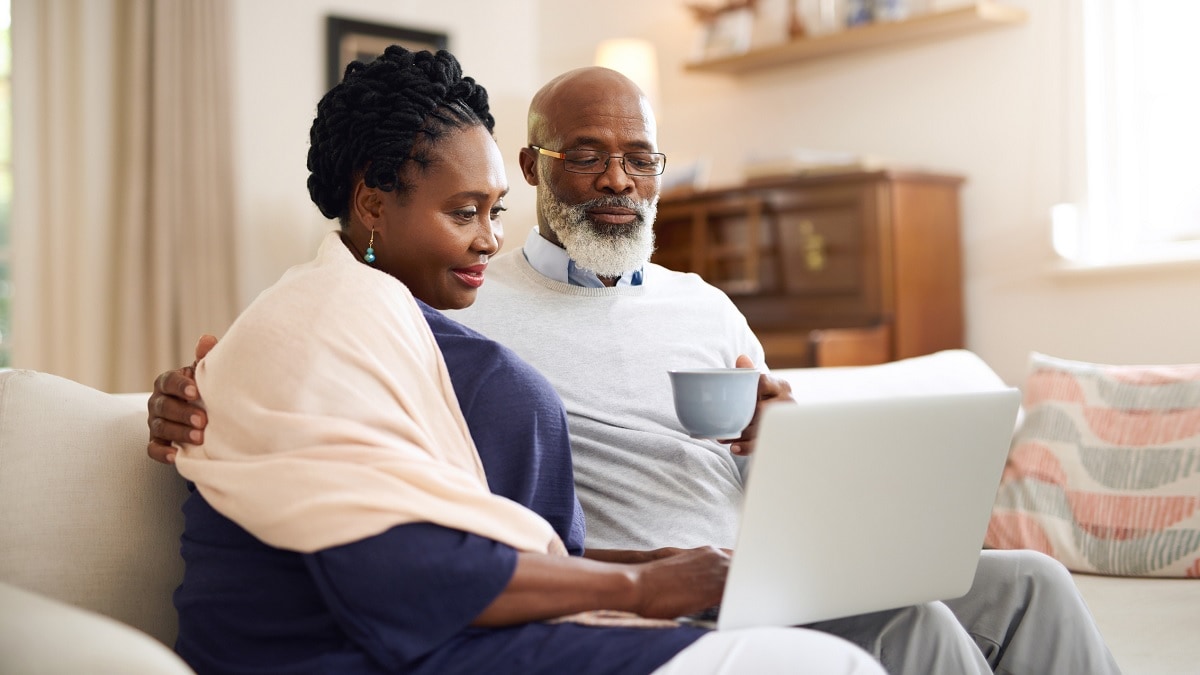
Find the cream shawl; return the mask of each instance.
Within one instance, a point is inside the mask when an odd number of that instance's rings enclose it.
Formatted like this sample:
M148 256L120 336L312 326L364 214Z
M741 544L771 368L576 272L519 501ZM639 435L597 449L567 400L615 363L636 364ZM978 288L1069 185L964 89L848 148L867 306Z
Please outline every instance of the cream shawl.
M356 261L334 231L325 238L314 261L292 268L248 307L208 356L197 366L196 378L210 416L203 446L184 446L175 464L212 506L269 545L304 553L360 540L404 523L430 522L484 536L524 551L566 553L547 521L522 506L491 493L435 340L407 287L392 277Z

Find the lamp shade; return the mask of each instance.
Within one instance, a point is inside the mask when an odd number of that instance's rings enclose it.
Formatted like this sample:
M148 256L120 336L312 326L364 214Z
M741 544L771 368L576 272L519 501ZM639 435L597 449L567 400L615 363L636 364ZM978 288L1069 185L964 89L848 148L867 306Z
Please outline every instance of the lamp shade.
M657 57L655 47L648 40L628 38L603 40L596 48L595 65L613 69L627 76L640 87L650 100L652 107L657 107L659 82Z

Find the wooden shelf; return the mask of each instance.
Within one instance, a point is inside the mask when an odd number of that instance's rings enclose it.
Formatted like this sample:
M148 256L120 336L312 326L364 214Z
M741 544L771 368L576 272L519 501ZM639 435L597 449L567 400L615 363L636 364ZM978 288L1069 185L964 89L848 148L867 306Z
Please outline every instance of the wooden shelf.
M688 63L684 66L686 71L734 74L900 44L941 38L1024 22L1028 16L1025 10L989 0L980 0L974 4L916 16L903 21L867 24L824 35L796 40L735 55Z

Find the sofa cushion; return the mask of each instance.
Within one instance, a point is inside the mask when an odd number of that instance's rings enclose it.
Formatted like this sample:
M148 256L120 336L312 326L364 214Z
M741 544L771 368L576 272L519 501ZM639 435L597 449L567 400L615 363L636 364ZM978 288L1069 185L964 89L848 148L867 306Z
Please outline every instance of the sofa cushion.
M0 371L0 581L103 614L138 628L168 645L173 644L178 624L170 597L183 576L178 543L183 524L180 508L187 490L174 468L147 459L146 395L111 395L53 375L23 370Z
M1024 388L1025 421L1014 437L985 542L995 548L1032 548L1056 557L1074 571L1137 576L1200 577L1200 364L1167 366L1113 366L1065 360L1034 353Z

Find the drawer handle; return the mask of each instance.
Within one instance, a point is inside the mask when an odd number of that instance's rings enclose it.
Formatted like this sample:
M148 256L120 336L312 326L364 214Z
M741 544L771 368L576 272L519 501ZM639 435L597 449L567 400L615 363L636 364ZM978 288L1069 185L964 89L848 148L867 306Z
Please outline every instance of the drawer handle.
M810 272L820 272L826 265L825 238L816 232L811 221L805 220L800 223L800 232L806 267Z

